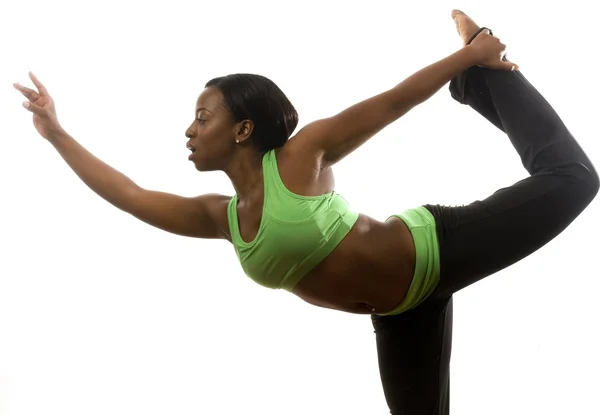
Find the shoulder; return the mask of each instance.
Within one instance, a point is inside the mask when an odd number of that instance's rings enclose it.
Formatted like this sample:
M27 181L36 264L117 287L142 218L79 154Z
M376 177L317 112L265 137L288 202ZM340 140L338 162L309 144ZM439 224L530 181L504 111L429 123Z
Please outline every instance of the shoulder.
M317 151L308 142L309 138L306 131L302 130L294 136L282 147L275 150L275 154L280 177L287 189L297 194L310 196L328 193L333 190L334 182L332 169L323 165L321 154Z
M229 224L228 217L228 211L227 213L228 206L233 197L215 193L207 194L197 197L203 201L202 202L208 214L213 220L215 222L224 238L230 240Z
M296 135L292 136L284 146L275 150L277 161L279 166L303 169L309 169L316 172L322 170L321 160L322 162L321 154L315 150L315 146L312 145L311 134L312 129L307 126L300 130Z

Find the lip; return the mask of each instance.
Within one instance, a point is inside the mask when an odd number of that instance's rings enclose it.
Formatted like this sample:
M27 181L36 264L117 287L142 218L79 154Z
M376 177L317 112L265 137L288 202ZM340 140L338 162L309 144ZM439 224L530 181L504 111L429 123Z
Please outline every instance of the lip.
M188 157L188 160L191 160L193 157L195 153L196 152L192 152Z

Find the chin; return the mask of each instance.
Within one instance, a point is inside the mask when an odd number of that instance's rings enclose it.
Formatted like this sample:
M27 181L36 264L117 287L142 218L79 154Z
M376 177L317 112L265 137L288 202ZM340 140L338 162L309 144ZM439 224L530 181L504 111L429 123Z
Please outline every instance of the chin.
M200 163L194 163L195 169L198 171L202 172L211 171L205 167L207 166L205 166Z
M215 171L219 169L214 166L211 166L211 165L207 163L203 163L202 161L194 161L194 165L197 171L204 172L206 172Z

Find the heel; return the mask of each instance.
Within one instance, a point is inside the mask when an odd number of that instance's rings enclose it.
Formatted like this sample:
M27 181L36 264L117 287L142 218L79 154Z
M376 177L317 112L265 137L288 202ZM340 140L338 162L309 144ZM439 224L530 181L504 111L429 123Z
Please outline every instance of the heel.
M486 27L482 27L473 35L472 36L467 43L467 45L470 45L475 38L484 30L488 30L490 35L493 36L493 34L492 30Z

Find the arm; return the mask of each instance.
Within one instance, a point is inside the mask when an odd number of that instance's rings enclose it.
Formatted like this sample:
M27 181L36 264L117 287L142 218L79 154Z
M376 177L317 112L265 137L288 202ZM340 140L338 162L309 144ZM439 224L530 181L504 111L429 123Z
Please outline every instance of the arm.
M49 141L83 182L100 196L118 208L155 227L179 235L202 238L225 238L215 219L223 212L230 198L222 195L210 194L192 198L183 197L171 194L147 190L140 187L127 177L93 155L74 139L65 132L61 132L52 136Z
M33 114L33 123L40 135L49 141L83 182L100 196L118 208L129 213L147 223L169 232L186 236L204 238L227 238L228 234L226 227L226 205L231 198L221 195L211 194L192 198L188 198L165 193L146 190L140 187L127 177L102 161L89 152L71 136L67 134L58 121L54 102L45 86L30 71L29 75L38 91L16 83L12 85L28 99L22 105Z
M408 112L414 107L427 100L453 78L476 63L478 58L469 47L465 47L451 55L437 62L422 69L406 79L394 88L359 103L332 117L316 121L304 127L298 134L303 136L295 146L306 146L310 152L316 152L322 160L320 168L326 168L336 163L359 147L378 132Z

